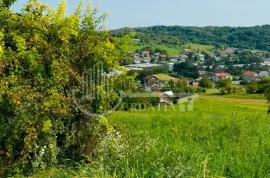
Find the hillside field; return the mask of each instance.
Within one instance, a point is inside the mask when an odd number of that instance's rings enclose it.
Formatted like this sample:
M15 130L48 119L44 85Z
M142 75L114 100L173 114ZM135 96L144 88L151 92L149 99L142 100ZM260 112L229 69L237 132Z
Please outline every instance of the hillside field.
M145 111L139 111L137 110L126 112L119 111L112 114L109 118L113 126L120 132L122 140L114 139L106 144L103 148L102 154L98 156L98 161L90 164L86 167L80 167L76 170L67 168L55 169L51 169L52 174L60 177L63 175L90 177L270 177L270 120L266 113L267 107L266 100L258 99L239 99L235 100L231 98L207 93L199 96L194 102L194 106L193 111L187 111L183 112L179 110L178 106L163 108L152 108ZM42 172L38 177L48 177L49 173Z
M189 47L190 47L191 50L195 51L199 50L200 52L204 51L209 53L212 54L214 49L215 49L215 47L210 45L205 45L192 43L188 43L184 45L183 46L184 50L185 49Z
M208 54L212 54L215 47L210 45L204 45L192 43L188 43L184 45L177 47L169 47L165 45L141 45L134 43L130 44L129 53L133 53L137 50L141 50L143 48L148 46L152 46L153 49L158 48L160 48L167 51L169 56L180 56L178 55L183 54L183 50L190 47L191 50L195 52L197 52L198 49L200 52L204 51L210 53Z

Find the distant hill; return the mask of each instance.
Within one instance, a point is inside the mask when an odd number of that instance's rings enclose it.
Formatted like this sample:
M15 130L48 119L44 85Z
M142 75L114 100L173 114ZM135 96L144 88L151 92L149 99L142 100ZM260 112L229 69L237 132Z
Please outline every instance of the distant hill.
M141 43L146 44L150 44L165 45L170 47L179 46L183 45L187 43L194 43L206 45L212 45L218 48L231 47L249 49L254 50L254 49L270 51L270 25L262 25L264 26L244 27L211 27L213 26L205 27L193 27L171 26L155 26L149 27L129 28L125 28L109 31L114 36L119 37L128 33L132 31L136 31L136 38L141 39Z

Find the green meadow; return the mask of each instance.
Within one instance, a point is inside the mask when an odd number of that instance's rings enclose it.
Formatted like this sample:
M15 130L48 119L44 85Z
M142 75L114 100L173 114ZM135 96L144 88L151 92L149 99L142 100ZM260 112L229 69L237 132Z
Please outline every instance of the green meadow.
M192 43L188 43L180 47L169 47L165 45L151 45L149 46L152 46L154 50L154 48L159 48L167 51L169 56L177 56L184 52L182 51L187 48L190 48L192 51L197 52L197 50L202 51L208 52L208 53L212 54L212 53L215 48L214 46L208 45L204 45ZM133 53L137 50L140 50L145 47L149 45L140 45L136 43L132 43L129 48L129 52L132 53Z
M266 100L246 99L234 99L216 95L209 95L209 93L200 96L193 100L193 108L191 103L184 103L176 105L172 107L159 107L149 108L143 111L135 110L126 112L122 111L116 112L109 116L109 120L114 127L120 134L116 138L108 139L94 161L86 165L82 165L75 169L68 168L52 169L51 171L40 173L38 177L49 177L51 172L51 176L67 177L71 176L84 177L270 177L270 118L267 114L267 107ZM183 112L183 106L190 106L185 109L190 109Z
M152 49L159 48L167 51L169 56L176 56L180 55L180 51L182 50L175 48L169 47L165 45L150 45L154 48ZM134 45L130 45L129 50L130 53L134 53L136 50L140 50L145 47L150 46L148 45L138 45L132 44Z
M185 48L183 49L189 48L193 51L198 51L196 50L202 51L209 52L207 53L212 53L215 48L214 46L210 45L205 45L193 43L189 43L185 44L183 48Z

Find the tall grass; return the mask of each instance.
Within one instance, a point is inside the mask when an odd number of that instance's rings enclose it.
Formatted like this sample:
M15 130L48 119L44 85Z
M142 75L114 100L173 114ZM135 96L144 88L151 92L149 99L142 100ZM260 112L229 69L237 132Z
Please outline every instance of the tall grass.
M182 112L173 110L173 108L168 108L167 111L152 111L118 112L110 116L112 123L119 132L109 133L107 137L102 141L95 158L88 164L83 164L74 169L68 168L56 169L38 174L38 177L130 177L270 177L270 118L266 114L267 107L245 106L234 105L230 103L221 103L214 101L198 100L195 104L194 111L188 112Z

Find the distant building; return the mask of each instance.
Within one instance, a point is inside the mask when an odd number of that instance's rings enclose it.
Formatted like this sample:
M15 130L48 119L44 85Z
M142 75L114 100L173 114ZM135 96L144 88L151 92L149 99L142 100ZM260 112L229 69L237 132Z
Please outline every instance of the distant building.
M188 54L192 51L189 49L184 49L184 53L187 54Z
M173 104L173 103L171 99L171 98L172 97L167 94L162 92L156 91L152 93L155 94L153 95L160 97L160 103L158 104L163 105L168 105L166 104L171 105Z
M140 64L142 62L142 58L137 56L135 56L133 62L136 64Z
M153 64L143 63L140 63L136 64L132 64L124 66L128 69L126 70L135 70L133 69L140 70L151 70L155 68L164 67L169 67L165 64Z
M168 65L170 71L173 71L174 65L174 63L170 63L166 64Z
M142 53L142 57L150 57L150 51L143 51Z
M144 63L150 63L150 59L151 61L150 57L144 57L143 60Z
M200 61L204 61L205 60L205 56L202 54L201 54L197 56L198 60Z
M186 62L186 61L188 57L189 56L183 55L178 58L179 62Z
M168 57L165 55L161 55L160 53L159 59L162 60L164 60Z
M148 82L146 83L145 83L144 87L147 92L150 92L157 89L158 88L156 84L152 82Z
M219 81L227 78L232 79L232 76L228 73L216 73L212 76L212 80L215 82L218 82Z
M254 80L256 81L259 80L260 77L259 74L255 73L257 72L250 71L248 71L244 73L244 79L250 82Z
M266 77L270 76L270 72L268 71L261 71L257 74L261 77Z

